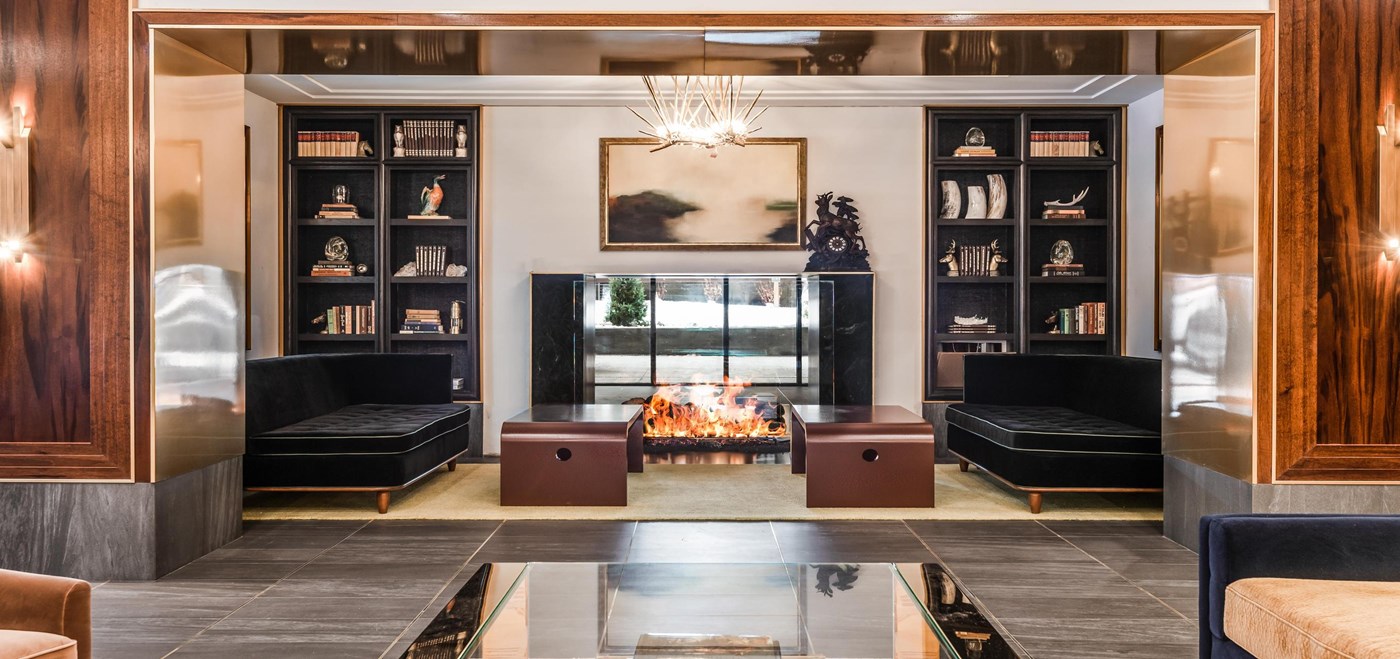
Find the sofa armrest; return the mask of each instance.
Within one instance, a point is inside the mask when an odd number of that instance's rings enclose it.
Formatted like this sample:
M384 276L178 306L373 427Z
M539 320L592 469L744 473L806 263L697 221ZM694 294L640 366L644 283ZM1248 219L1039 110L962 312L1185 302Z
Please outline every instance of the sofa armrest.
M91 658L91 587L86 581L0 569L0 629L42 632L60 635L76 641L79 659Z
M1071 389L1065 385L1064 374L1059 370L1065 367L1063 360L1048 355L992 354L968 355L964 358L964 378L963 401L967 403L994 405L1067 406Z
M445 354L367 354L363 355L343 356L341 376L348 381L351 404L377 403L382 404L435 404L452 402L452 356Z
M1278 515L1215 515L1202 517L1200 525L1200 603L1201 657L1210 658L1214 639L1224 639L1223 621L1225 589L1231 582L1256 577L1298 578L1340 580L1400 581L1400 524L1400 516Z

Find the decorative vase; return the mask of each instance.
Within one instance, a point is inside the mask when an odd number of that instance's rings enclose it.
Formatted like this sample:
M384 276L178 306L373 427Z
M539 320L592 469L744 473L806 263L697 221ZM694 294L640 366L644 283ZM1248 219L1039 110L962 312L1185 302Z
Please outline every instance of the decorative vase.
M1004 219L1008 203L1007 191L1004 178L999 174L992 174L987 176L988 182L989 203L987 215L988 219Z
M987 218L987 197L985 188L981 186L970 186L968 189L968 201L966 219L983 219Z
M959 185L956 181L946 180L942 182L942 201L940 215L940 219L957 219L962 205L961 193Z

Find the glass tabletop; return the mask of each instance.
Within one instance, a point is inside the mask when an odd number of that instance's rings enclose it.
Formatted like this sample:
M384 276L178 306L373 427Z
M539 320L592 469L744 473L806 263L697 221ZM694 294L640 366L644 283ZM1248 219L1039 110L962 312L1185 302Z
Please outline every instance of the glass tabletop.
M816 657L1001 659L1021 656L951 574L937 564L614 563L495 563L480 567L403 655L407 659L614 657L652 659L690 657Z

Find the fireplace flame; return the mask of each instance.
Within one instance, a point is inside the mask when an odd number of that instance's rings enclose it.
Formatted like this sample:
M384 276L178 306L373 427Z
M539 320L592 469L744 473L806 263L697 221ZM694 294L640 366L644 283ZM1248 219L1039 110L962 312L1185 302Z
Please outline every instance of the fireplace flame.
M665 385L649 398L643 408L644 436L654 438L738 438L783 437L787 432L781 419L765 418L760 406L768 406L752 396L739 403L738 397L750 383L726 378L722 384L712 383L685 386Z

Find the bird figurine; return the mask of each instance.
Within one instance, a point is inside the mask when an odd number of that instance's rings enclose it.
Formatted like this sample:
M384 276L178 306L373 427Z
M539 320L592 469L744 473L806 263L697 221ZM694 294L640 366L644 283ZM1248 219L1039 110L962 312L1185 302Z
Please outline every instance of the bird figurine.
M424 187L419 198L422 204L421 216L433 217L438 215L437 211L441 204L444 198L444 192L440 185L440 181L445 180L447 175L437 175L433 181L431 187Z

